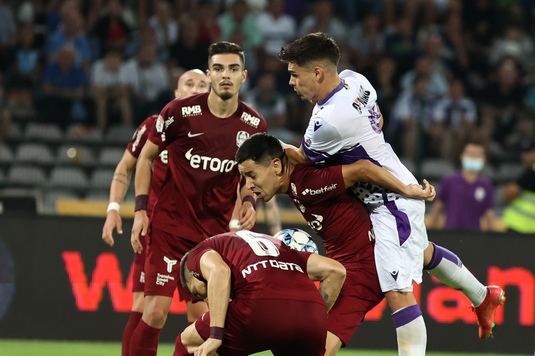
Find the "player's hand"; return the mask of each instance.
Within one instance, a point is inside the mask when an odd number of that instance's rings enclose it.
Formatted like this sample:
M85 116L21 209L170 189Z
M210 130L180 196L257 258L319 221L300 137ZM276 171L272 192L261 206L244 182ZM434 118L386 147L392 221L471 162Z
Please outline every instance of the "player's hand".
M239 220L240 230L251 230L254 226L256 222L256 212L251 202L247 201L241 205L241 206L239 210Z
M139 254L144 250L140 241L140 237L144 237L147 233L148 225L148 218L146 210L140 210L135 213L134 221L131 234L131 242L134 252Z
M408 185L409 191L407 197L418 199L422 199L429 202L433 201L436 195L436 191L433 185L432 185L425 179L423 180L425 188L418 184L412 184Z
M114 244L113 231L115 227L118 234L123 234L122 225L122 221L119 214L116 210L110 210L107 214L106 220L104 225L102 234L102 238L107 245L111 246L115 245Z
M215 356L217 355L216 350L221 346L222 342L221 340L210 338L208 338L204 343L199 346L196 351L195 350L194 356Z

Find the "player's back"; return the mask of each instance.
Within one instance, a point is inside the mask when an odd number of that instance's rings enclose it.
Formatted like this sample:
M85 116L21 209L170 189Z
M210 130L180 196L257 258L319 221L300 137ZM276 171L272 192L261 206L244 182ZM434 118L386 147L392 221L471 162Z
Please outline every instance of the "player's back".
M218 235L204 241L195 247L188 260L188 268L192 267L192 272L198 268L198 257L203 251L214 250L218 252L231 269L233 282L231 298L275 299L288 299L324 303L316 287L307 274L306 266L310 253L292 250L279 240L267 235L242 230L237 232L231 232Z
M362 159L367 159L388 170L405 184L417 183L416 178L412 174L402 163L389 144L385 142L383 133L379 126L381 116L377 108L377 95L375 90L366 78L360 74L352 71L347 70L340 73L343 84L338 91L324 101L316 104L308 127L303 140L303 147L307 156L317 163L328 165L347 164ZM384 188L368 184L362 185L355 191L363 202L367 204L376 204L378 199L383 198L383 193L387 194L387 200L393 200L397 195L388 191Z

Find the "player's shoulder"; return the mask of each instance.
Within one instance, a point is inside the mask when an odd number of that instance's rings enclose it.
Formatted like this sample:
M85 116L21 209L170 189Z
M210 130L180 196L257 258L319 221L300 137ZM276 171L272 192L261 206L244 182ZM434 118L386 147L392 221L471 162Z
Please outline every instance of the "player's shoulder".
M241 111L245 112L262 120L264 120L263 116L249 105L244 102L240 100L239 99L239 103Z
M193 95L180 98L176 98L170 101L166 106L167 109L183 111L188 113L188 110L184 110L181 108L189 108L191 112L196 112L201 110L201 106L203 106L207 103L207 99L208 93L200 93L202 94Z

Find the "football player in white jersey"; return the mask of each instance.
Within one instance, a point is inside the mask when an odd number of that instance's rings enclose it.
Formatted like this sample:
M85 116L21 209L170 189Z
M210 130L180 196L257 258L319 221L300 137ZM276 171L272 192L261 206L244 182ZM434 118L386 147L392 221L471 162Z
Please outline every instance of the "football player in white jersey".
M340 51L332 37L323 33L311 33L290 43L279 51L279 59L288 65L290 76L289 83L303 99L315 104L311 118L300 148L288 146L287 153L291 159L299 163L330 165L350 163L360 159L366 159L385 168L405 184L417 184L417 180L398 158L384 138L382 130L383 119L377 103L377 94L370 82L361 74L348 70L338 73L337 68L340 58ZM491 335L496 307L505 301L503 288L495 286L484 286L469 272L458 257L449 250L429 242L424 222L425 208L424 202L405 198L382 187L366 184L351 187L356 196L367 206L376 236L375 257L381 287L391 308L398 341L398 351L400 355L425 355L426 341L426 330L421 311L413 295L413 282L422 282L422 267L445 284L462 291L474 305L479 325L479 338L486 338Z

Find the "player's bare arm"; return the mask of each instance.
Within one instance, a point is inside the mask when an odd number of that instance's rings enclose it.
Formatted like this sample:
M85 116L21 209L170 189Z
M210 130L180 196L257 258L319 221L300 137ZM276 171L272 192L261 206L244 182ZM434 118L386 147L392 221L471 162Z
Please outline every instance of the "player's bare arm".
M146 204L150 188L152 176L152 166L154 159L158 156L159 152L158 146L149 140L147 140L138 158L136 167L135 182L136 205L136 209L131 236L131 241L134 252L141 253L143 249L139 237L147 235L148 222L147 209ZM138 207L138 202L145 200L145 206Z
M424 179L425 189L418 185L406 185L385 169L376 165L370 161L366 160L359 160L359 161L346 165L342 165L342 172L346 189L358 182L365 182L380 185L402 195L410 198L421 199L432 201L436 194L435 188Z
M298 148L292 145L286 144L281 141L283 148L291 163L295 165L298 164L309 166L313 165L313 163L304 152L302 145Z
M201 256L200 261L200 267L203 278L207 281L207 297L210 301L210 324L211 332L210 337L196 350L195 355L215 355L216 350L221 346L221 338L214 334L222 335L223 329L225 324L226 316L230 299L231 283L231 270L216 251L208 251Z
M251 190L247 189L245 184L240 188L241 206L239 209L239 221L240 229L249 230L253 227L256 222L256 198Z
M109 205L107 211L107 215L102 234L102 239L109 245L114 246L113 230L116 229L117 233L122 234L122 221L119 214L119 204L124 198L129 186L132 173L136 165L137 159L126 149L122 158L116 167L110 189Z
M280 216L280 212L276 200L275 196L269 201L264 203L265 211L265 221L271 235L274 235L282 229Z
M309 278L315 281L321 281L319 291L327 306L327 312L331 309L337 299L346 277L346 271L343 265L337 261L317 254L311 254L307 262L307 271Z

